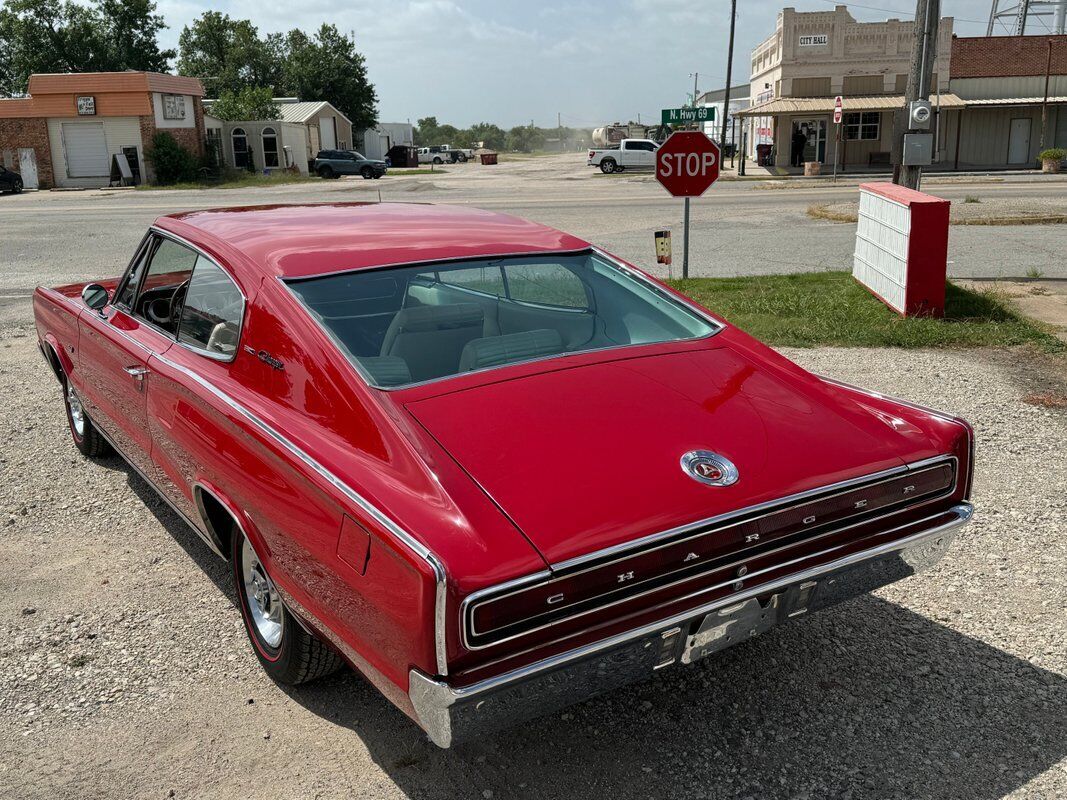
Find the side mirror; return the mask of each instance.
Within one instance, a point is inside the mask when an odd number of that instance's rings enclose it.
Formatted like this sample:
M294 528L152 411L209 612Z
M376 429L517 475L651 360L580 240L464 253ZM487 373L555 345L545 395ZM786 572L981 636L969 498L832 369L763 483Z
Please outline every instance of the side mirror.
M96 311L100 311L108 302L110 298L107 290L99 284L91 283L84 287L81 294L82 299L88 307Z

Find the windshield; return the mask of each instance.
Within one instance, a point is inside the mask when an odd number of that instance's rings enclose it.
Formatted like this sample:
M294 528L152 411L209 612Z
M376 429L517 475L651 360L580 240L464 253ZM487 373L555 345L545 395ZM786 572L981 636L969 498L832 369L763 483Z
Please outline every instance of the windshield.
M700 338L715 332L718 328L657 287L638 278L598 254L589 252L575 255L538 254L534 256L485 259L346 273L289 282L289 286L375 387L397 387L530 360L613 347Z

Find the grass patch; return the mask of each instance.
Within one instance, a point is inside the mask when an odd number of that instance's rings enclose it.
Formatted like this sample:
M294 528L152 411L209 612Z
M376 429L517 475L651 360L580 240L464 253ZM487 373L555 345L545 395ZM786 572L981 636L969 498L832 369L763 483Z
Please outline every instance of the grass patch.
M971 195L967 195L964 200L965 203L970 204L977 204L982 202L979 197Z
M146 191L169 190L235 189L240 189L264 187L321 180L320 178L296 173L281 172L266 176L259 173L245 173L235 176L227 176L221 179L205 179L197 181L184 182L168 185L137 185L137 190Z
M809 206L806 213L810 218L845 223L854 223L858 221L858 214L833 209L827 205L814 204Z
M1067 345L1038 324L1016 313L1003 295L994 291L974 291L947 284L945 319L901 318L856 282L848 271L733 278L704 278L671 281L672 285L755 337L772 345L801 347L838 346L929 348L999 347L1030 344L1046 352L1067 352Z

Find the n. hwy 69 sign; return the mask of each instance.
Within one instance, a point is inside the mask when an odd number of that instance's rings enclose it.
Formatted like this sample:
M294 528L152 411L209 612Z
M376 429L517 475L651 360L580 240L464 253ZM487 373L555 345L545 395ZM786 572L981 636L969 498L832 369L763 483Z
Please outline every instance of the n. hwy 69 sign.
M672 134L656 152L656 178L671 195L678 197L699 197L719 178L720 164L720 151L718 146L703 133L698 131L680 131Z

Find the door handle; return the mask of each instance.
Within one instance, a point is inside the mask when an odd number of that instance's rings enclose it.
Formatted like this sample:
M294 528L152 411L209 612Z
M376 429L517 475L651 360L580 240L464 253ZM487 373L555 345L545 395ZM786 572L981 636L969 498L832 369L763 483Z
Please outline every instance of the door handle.
M130 366L124 367L124 371L136 380L140 382L143 381L145 375L150 372L149 368L139 365Z

